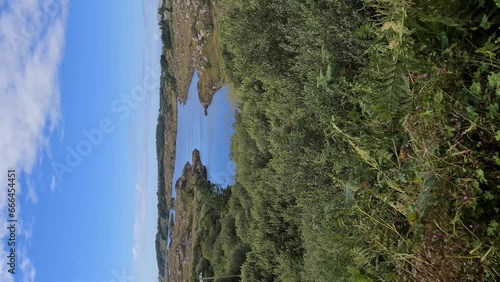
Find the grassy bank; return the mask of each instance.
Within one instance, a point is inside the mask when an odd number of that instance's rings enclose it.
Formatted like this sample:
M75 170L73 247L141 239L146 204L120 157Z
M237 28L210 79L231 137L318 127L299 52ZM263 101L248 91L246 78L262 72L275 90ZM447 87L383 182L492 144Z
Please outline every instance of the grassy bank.
M245 281L500 281L500 217L499 213L500 181L500 116L497 111L500 95L499 27L500 15L496 1L331 1L253 1L223 0L218 3L222 52L226 75L234 85L240 106L232 142L232 153L236 166L236 185L232 187L225 214L217 223L224 232L212 234L214 243L202 253L214 267L215 275L241 274Z
M215 1L211 0L195 0L191 1L175 0L168 0L159 10L159 14L163 17L162 22L169 26L171 34L171 39L168 45L164 44L164 48L171 48L173 56L168 61L174 71L178 92L178 99L184 104L186 100L189 86L195 70L199 73L199 81L197 85L200 103L207 109L211 102L212 98L216 91L220 89L223 83L223 78L219 63L220 63L218 48L219 36L215 21Z
M231 147L233 160L236 164L236 184L223 192L219 189L200 189L194 200L203 202L193 215L195 235L192 252L190 278L195 282L200 272L218 277L241 274L241 281L500 281L500 118L499 112L500 88L499 34L500 23L499 2L491 0L471 1L431 1L375 0L357 1L317 0L264 1L220 0L217 4L212 57L223 57L222 74L230 82L239 105ZM193 197L188 188L181 198L188 203ZM237 281L238 277L217 281Z

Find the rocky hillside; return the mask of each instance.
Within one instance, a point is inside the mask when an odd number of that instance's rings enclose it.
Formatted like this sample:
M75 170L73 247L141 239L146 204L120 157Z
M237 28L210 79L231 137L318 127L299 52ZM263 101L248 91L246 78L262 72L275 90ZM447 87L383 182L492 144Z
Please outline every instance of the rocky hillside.
M200 100L206 111L210 104L213 96L222 86L223 81L219 55L219 37L218 30L214 21L215 15L215 8L216 2L212 0L167 0L162 8L160 8L160 14L163 20L170 24L173 37L172 40L173 56L169 61L174 70L178 93L178 97L181 102L186 102L188 89L195 69L198 71L199 81L197 86Z
M167 255L168 261L166 277L168 281L188 281L192 275L192 271L193 251L195 243L196 224L196 210L200 202L200 193L199 189L207 184L207 171L205 166L201 162L198 150L193 150L192 163L186 163L183 169L182 176L176 181L175 189L177 196L174 206L175 213L171 227L171 243Z
M186 163L183 169L181 177L176 181L175 188L177 196L174 205L175 214L170 225L170 244L167 254L167 261L165 275L161 280L175 282L198 281L200 273L203 277L214 276L214 263L211 254L220 251L213 248L215 244L214 238L220 233L220 220L226 209L231 187L224 189L211 183L207 179L207 169L201 162L199 150L194 150L192 154L192 163Z

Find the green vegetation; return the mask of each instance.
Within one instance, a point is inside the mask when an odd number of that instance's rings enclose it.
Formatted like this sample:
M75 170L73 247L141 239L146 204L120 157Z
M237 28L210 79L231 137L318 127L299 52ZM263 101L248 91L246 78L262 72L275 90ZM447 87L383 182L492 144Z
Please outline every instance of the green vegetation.
M236 202L234 227L239 239L250 248L241 267L242 281L389 281L404 279L420 281L495 281L500 279L499 186L500 116L497 112L500 98L499 26L500 14L494 1L335 1L228 1L221 1L221 39L227 75L234 84L240 103L232 146L233 158L237 166L236 179L229 202Z
M186 102L188 89L195 70L195 68L199 76L198 89L199 99L203 106L207 109L211 102L213 96L217 90L221 88L223 81L218 49L219 36L214 19L214 12L215 0L194 0L190 1L178 0L166 0L158 11L162 18L160 25L162 30L162 40L165 48L172 50L173 56L161 62L163 63L169 62L173 71L172 75L175 79L178 91L177 95L180 102Z
M493 0L452 1L434 0L367 0L363 1L313 0L268 1L264 0L222 0L217 3L217 24L220 34L220 49L225 75L231 83L240 106L231 147L233 160L236 164L236 184L225 192L214 192L203 197L220 199L199 210L192 282L201 271L217 276L241 274L244 281L500 281L500 54L500 2Z
M187 163L184 167L181 177L177 180L175 186L177 197L174 204L175 214L171 228L172 236L171 245L168 250L168 265L169 273L164 275L167 281L197 281L200 273L205 277L209 277L217 273L239 273L239 269L244 260L248 247L240 241L234 231L234 220L231 205L228 205L231 194L231 187L222 188L208 181L206 168L201 163L199 153L196 149L193 153L193 159L191 164Z
M167 20L163 20L159 22L162 33L163 51L160 60L161 67L160 96L160 103L157 128L156 129L156 144L158 168L158 188L157 192L158 202L157 206L158 210L157 233L155 243L160 280L165 276L167 260L166 252L167 246L167 239L169 235L169 212L172 206L171 202L172 194L172 180L174 168L175 148L175 143L177 128L177 88L173 65L169 64L173 57L172 37L172 30ZM160 15L164 15L167 10L171 9L168 3L165 3L158 11Z
M164 280L168 271L167 238L174 228L169 222L169 211L173 207L172 192L172 182L175 159L177 124L177 109L178 101L186 102L188 89L195 67L198 71L200 80L198 84L199 98L206 110L210 104L213 95L222 85L222 79L219 61L220 54L214 46L219 41L218 32L214 30L214 22L213 1L197 0L189 2L178 0L163 0L158 11L163 51L160 60L161 67L160 104L156 136L158 167L158 229L156 239L157 262L159 269L159 279Z
M194 262L193 260L193 275L190 280L194 282L198 281L198 274L202 273L204 277L211 277L217 274L239 274L239 268L245 259L245 255L248 250L248 246L240 241L235 232L235 221L232 211L228 206L228 201L231 194L231 187L223 188L210 183L205 183L198 188L201 195L200 199L203 199L203 204L198 205L196 212L199 216L197 227ZM223 281L231 281L227 279Z
M157 233L155 242L157 253L157 263L159 267L159 275L163 276L165 272L164 266L166 262L164 252L159 251L167 248L166 244L168 235L168 216L169 211L168 202L165 196L166 195L165 190L166 189L164 175L164 171L163 158L158 156L163 156L164 152L164 143L165 121L163 115L159 115L157 128L156 130L158 171L158 189L157 193L158 201L157 208L158 206L158 212Z

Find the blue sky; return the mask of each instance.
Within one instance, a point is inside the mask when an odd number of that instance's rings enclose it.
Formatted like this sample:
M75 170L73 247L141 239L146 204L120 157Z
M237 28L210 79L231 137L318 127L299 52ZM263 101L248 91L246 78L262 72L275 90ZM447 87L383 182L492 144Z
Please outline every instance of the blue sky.
M0 125L5 135L0 140L1 174L14 167L18 172L18 199L19 213L17 274L13 277L7 274L4 265L0 267L0 281L155 281L157 277L156 258L154 252L154 237L156 230L156 172L155 129L158 110L159 42L156 21L157 1L143 0L126 1L96 0L79 1L53 0L24 0L14 1L0 0L0 110L3 114ZM0 195L0 221L5 222L5 194ZM4 257L6 246L2 244L0 256ZM1 230L0 236L3 240L7 234ZM0 183L5 188L5 178Z

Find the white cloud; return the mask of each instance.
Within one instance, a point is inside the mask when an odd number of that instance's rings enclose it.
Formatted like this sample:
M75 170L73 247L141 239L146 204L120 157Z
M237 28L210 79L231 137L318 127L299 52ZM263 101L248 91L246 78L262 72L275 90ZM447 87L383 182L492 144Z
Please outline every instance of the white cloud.
M19 257L20 265L20 269L23 275L23 280L21 281L31 282L35 281L36 271L36 270L31 261L28 255L27 249L23 246L20 251Z
M139 122L136 146L134 150L136 163L137 187L136 202L135 207L136 211L135 220L136 226L133 230L138 230L139 232L134 231L135 242L134 246L137 254L137 258L134 264L135 281L153 281L157 280L158 269L156 259L155 239L157 228L157 217L158 213L156 205L151 204L157 202L157 185L156 181L157 173L156 150L154 141L155 127L159 104L157 95L147 95L146 100L142 103L144 116L143 116L141 125ZM160 32L157 23L157 2L147 0L143 0L144 26L146 33L154 35L146 37L143 51L143 70L144 88L148 89L147 84L151 84L152 80L157 87L160 77L160 71L157 59L161 54L161 43L154 38L159 38Z
M33 203L36 204L38 201L38 197L37 193L35 189L36 189L35 184L30 180L29 179L27 183L28 189L27 200L29 200Z
M132 250L133 258L134 256L134 261L137 261L138 252L136 246L134 246Z
M25 241L29 244L31 244L31 240L32 236L33 233L32 228L33 223L29 223L31 224L24 224L23 228L19 228L19 233L23 236Z
M0 174L4 176L8 169L17 169L18 179L21 173L29 179L38 159L43 155L44 150L48 144L49 136L58 125L60 120L60 102L58 70L63 55L65 36L65 25L68 8L68 0L27 0L5 1L1 0L0 5L0 109L2 115L0 122L0 130L2 134L0 141ZM34 281L36 272L26 253L21 262L20 267L26 281ZM5 222L6 216L6 193L0 193L0 222ZM6 264L0 264L0 281L8 282L13 281L13 276L8 273ZM28 180L28 198L34 202L38 200L35 184L30 185ZM0 244L0 257L5 257L5 244ZM4 241L6 230L0 228L0 241ZM7 179L0 177L0 186L5 188Z
M136 211L136 215L133 233L134 231L134 245L132 251L134 259L134 261L137 261L141 248L141 243L142 239L141 232L141 222L144 222L144 216L145 216L143 208L145 199L144 198L144 192L142 186L138 184L136 184L136 199L138 202L137 210Z
M54 175L53 174L51 181L50 189L53 193L55 191L56 185L56 179Z

